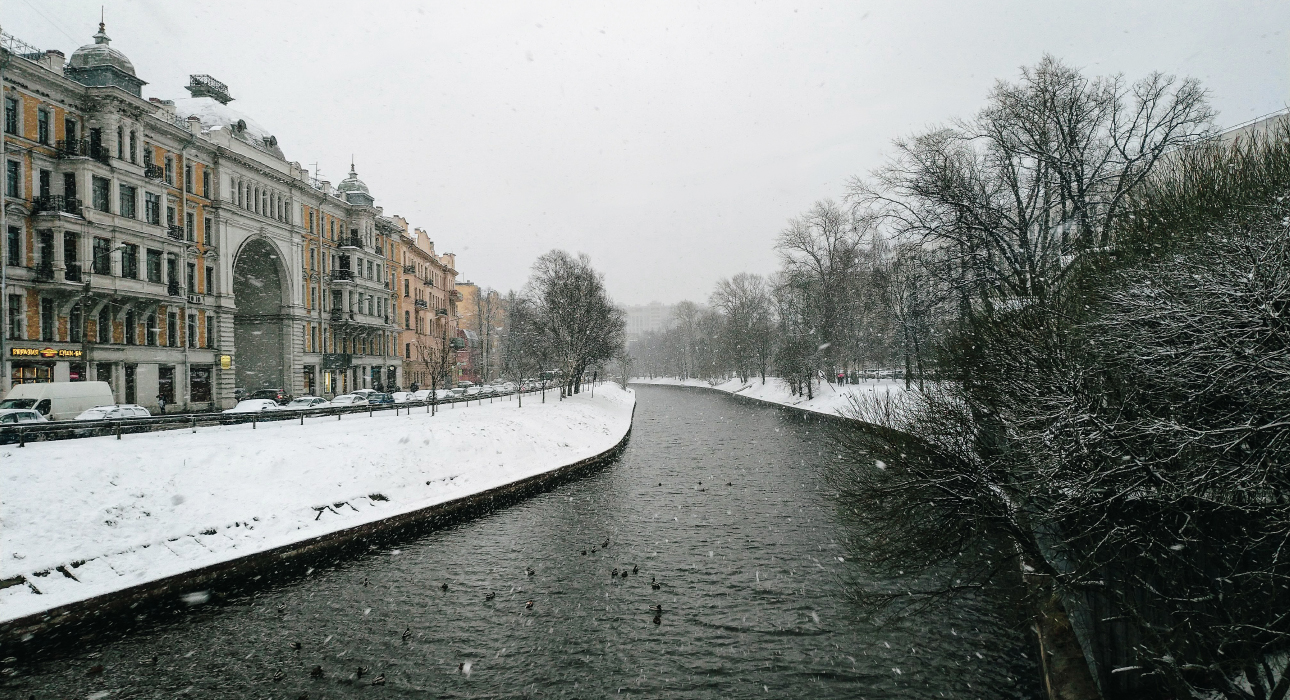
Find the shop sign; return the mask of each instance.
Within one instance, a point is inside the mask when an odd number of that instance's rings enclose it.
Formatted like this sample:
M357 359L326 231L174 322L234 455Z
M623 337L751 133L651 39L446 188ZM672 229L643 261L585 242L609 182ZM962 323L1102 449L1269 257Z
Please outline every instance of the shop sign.
M226 370L231 369L232 359L231 355L219 355L220 369Z
M48 359L62 358L65 359L82 357L83 351L78 349L74 350L47 348L40 349L36 348L23 348L13 347L11 350L11 357L24 357Z

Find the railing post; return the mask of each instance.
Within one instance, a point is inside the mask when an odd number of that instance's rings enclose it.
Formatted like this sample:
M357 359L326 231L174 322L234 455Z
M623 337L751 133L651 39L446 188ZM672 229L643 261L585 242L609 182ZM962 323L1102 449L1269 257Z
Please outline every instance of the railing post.
M19 431L20 442L19 447L25 447L25 430L19 427Z
M121 424L118 420L116 423L116 439L121 440L122 431L121 430Z

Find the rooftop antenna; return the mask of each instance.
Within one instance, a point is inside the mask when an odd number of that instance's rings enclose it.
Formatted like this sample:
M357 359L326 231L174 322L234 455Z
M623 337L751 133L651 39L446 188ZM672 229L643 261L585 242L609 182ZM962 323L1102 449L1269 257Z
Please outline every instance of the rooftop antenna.
M101 13L100 30L101 32L105 30L105 6L101 5Z

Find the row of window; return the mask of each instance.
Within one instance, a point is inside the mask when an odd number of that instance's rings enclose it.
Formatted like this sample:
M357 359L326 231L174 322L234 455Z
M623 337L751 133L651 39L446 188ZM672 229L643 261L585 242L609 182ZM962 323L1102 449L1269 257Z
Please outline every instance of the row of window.
M139 150L138 135L134 129L126 133L123 124L116 127L116 159L137 163ZM51 146L54 136L51 124L53 112L45 107L39 107L37 111L36 142ZM21 108L19 97L5 96L5 132L19 135ZM105 158L108 152L104 147L102 130L92 127L89 131L89 156ZM175 159L173 155L165 155L163 175L165 183L175 187ZM194 163L185 163L183 187L187 193L195 194L194 185L196 181ZM70 142L75 141L78 130L78 121L69 116L64 118L64 139ZM202 170L201 187L201 196L209 200L211 184L208 165ZM154 166L153 145L145 143L142 150L144 167Z
M148 283L168 283L177 287L179 283L177 268L178 260L172 256L166 256L162 250L148 248L143 250L144 270ZM110 238L94 237L92 245L90 272L99 275L113 275L111 256L114 251ZM140 245L125 243L116 248L121 254L119 276L126 279L140 279ZM37 269L52 269L55 261L55 235L53 231L38 231L35 248ZM22 230L18 227L9 226L6 238L6 262L12 266L24 266ZM79 271L79 235L72 232L63 232L63 260L65 269ZM185 293L198 293L197 266L193 263L186 263ZM204 294L213 295L215 274L213 266L204 266ZM79 278L79 273L72 276Z
M314 324L306 324L302 329L307 353L330 353L334 352L348 354L386 356L394 353L396 346L390 337L383 333L372 336L349 336L340 334L333 329L329 332Z
M171 311L166 314L166 334L162 339L157 314L153 312L146 315L143 323L144 339L139 343L139 325L135 312L131 309L125 313L121 339L125 345L161 346L178 347L185 342L189 348L212 348L215 337L215 317L211 313L205 316L205 339L199 337L199 314L189 312L182 339L179 331L179 312ZM39 302L39 338L43 342L62 342L79 343L85 340L83 333L89 333L92 341L101 344L114 344L112 315L106 306L101 309L93 320L93 330L89 328L79 302L70 309L64 327L60 329L54 298L42 297ZM11 339L26 339L21 295L9 295L8 333ZM199 340L205 340L204 345L199 345Z
M245 210L271 218L291 225L292 221L290 200L280 193L261 187L254 183L230 178L230 198L232 202Z

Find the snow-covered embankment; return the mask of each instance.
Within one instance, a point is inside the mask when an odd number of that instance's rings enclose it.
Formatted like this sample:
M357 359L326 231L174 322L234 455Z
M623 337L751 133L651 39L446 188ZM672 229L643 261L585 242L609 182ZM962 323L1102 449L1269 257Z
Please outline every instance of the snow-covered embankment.
M905 391L903 381L868 381L853 385L820 383L815 388L813 398L809 400L803 395L793 396L786 381L770 376L763 385L759 377L745 383L736 378L714 385L700 379L650 378L636 377L630 383L694 387L713 390L810 412L838 416L850 406L852 397L864 400L872 397L884 400L888 398L897 399Z
M563 402L551 391L544 405L536 394L527 396L521 409L515 401L442 409L434 418L417 408L410 413L305 418L305 425L290 421L139 434L0 447L0 609L0 624L227 562L470 497L613 451L631 430L634 394L607 383Z

